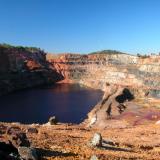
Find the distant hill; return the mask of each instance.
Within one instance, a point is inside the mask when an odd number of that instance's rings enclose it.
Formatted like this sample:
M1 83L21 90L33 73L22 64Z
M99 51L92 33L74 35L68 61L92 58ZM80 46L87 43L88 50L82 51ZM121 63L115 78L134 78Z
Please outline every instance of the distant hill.
M129 53L124 53L119 51L113 50L104 50L100 51L94 52L89 53L89 55L96 54L127 54Z

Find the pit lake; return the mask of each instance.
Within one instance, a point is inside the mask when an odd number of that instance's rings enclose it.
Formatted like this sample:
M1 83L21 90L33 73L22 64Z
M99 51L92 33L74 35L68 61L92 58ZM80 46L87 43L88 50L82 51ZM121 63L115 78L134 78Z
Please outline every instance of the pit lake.
M83 121L87 116L87 114L93 107L101 98L103 94L102 91L84 87L78 84L57 84L51 87L47 87L30 89L19 91L0 97L0 121L7 122L19 122L28 124L31 123L44 123L48 122L49 117L56 116L60 122L75 123L79 123Z

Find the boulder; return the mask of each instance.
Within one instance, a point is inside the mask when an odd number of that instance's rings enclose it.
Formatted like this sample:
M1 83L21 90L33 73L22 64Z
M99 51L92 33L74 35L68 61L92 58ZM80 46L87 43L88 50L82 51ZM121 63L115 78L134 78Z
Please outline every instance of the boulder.
M18 148L20 146L24 146L29 147L30 145L30 143L28 139L27 138L26 133L22 131L19 127L9 127L7 130L6 135L7 133L7 137L10 143L16 148Z
M53 116L49 118L49 121L50 125L56 125L58 122L57 118L54 116Z
M4 142L0 142L0 160L19 160L18 157L18 151L17 150L12 144Z
M98 160L97 156L96 155L92 155L94 156L91 156L90 160Z
M92 138L90 143L92 147L102 147L102 137L100 133L95 133L93 137L94 138Z
M35 149L34 148L24 147L18 147L18 152L21 158L25 160L38 160L38 157Z
M28 128L27 131L29 133L38 133L38 129L36 128Z
M2 124L0 126L0 134L5 134L7 129L7 127Z
M160 125L160 120L159 120L154 124L159 125Z

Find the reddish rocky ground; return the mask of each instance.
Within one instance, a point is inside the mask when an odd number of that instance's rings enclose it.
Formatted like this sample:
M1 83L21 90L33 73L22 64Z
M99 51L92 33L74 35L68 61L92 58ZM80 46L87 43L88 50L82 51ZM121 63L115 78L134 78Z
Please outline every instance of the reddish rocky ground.
M147 159L156 159L156 160L160 159L159 154L160 156L160 138L159 140L160 132L160 126L154 124L134 126L134 127L107 129L102 130L85 128L83 125L71 125L65 124L51 125L45 124L47 125L26 125L14 124L0 123L6 126L16 126L20 127L25 132L27 128L34 127L38 129L38 133L28 133L27 131L27 136L31 143L33 147L37 148L40 154L40 159L47 160L81 160L85 160L90 159L91 155L96 155L100 160L123 159L138 159L138 160L142 159L146 160ZM103 143L103 147L99 148L92 148L87 144L93 136L95 132L101 132L103 139L107 143ZM1 135L1 141L5 139L5 135Z

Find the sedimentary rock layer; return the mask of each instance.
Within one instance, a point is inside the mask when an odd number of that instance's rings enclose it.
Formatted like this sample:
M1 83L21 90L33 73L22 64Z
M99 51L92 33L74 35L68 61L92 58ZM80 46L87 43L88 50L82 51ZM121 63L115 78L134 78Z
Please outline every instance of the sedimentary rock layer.
M47 60L52 64L53 68L55 68L58 73L62 74L67 82L69 81L76 82L95 88L99 88L100 89L105 90L106 82L110 84L119 85L119 86L128 87L136 93L137 91L140 96L140 93L144 94L148 94L148 90L152 96L159 96L160 84L160 56L155 56L141 57L125 54L92 54L88 55L70 54L65 54L57 56L51 55L47 55Z
M7 47L0 44L0 94L4 94L14 90L31 87L39 85L53 83L65 79L65 83L66 82L80 83L90 87L105 90L106 83L123 87L129 88L136 94L142 95L150 93L150 95L155 96L160 96L160 56L155 56L141 57L125 54L116 53L106 54L100 54L102 53L84 55L78 54L59 54L61 55L47 54L39 49L23 47Z

